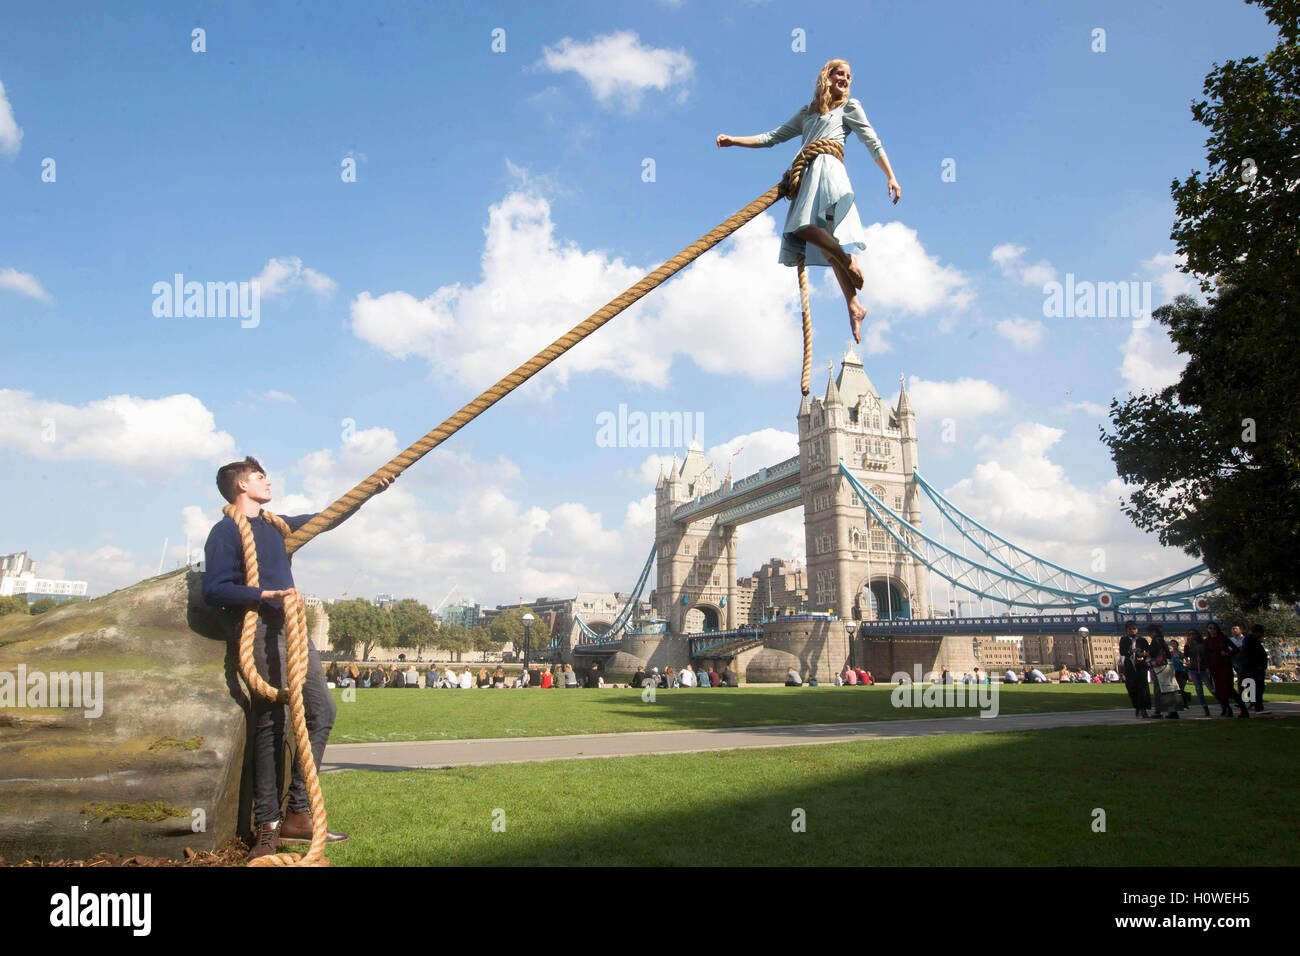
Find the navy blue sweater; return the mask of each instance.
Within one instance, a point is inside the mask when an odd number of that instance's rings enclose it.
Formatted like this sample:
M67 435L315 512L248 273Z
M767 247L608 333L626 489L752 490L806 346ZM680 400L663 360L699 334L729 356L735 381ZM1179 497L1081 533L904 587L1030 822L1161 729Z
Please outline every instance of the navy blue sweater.
M203 584L203 598L209 605L236 608L262 605L262 609L282 610L281 601L261 601L261 590L282 590L295 587L283 537L271 523L258 517L249 519L258 558L260 587L254 588L244 584L243 548L235 521L226 515L210 531L205 546L205 570ZM296 516L281 516L291 530L296 530L312 518L314 514Z

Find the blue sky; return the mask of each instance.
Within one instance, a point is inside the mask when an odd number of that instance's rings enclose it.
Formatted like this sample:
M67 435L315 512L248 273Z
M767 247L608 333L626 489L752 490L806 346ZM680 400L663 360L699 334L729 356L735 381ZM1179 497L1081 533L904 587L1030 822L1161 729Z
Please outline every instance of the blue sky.
M713 137L772 130L808 100L821 63L843 56L904 191L896 207L862 144L850 140L845 159L871 243L863 258L869 319L861 357L877 389L891 399L903 373L920 418L922 471L970 513L1043 555L1086 571L1101 548L1108 578L1134 584L1195 563L1130 528L1098 429L1112 396L1169 383L1181 366L1161 331L1126 318L1046 318L1044 281L1150 282L1156 306L1188 286L1173 260L1171 180L1204 167L1203 134L1188 110L1213 62L1267 52L1276 37L1259 10L1239 3L905 4L682 3L388 4L317 9L283 3L45 4L8 9L0 35L0 313L6 340L0 355L0 552L28 550L42 575L84 578L95 595L138 579L183 560L218 515L215 467L251 452L271 468L278 510L294 514L320 508L524 359L776 181L797 147L717 150ZM294 564L299 586L328 597L390 591L436 603L454 584L485 603L631 586L652 541L650 494L664 448L602 447L595 419L618 408L700 414L709 457L746 473L793 454L800 357L793 271L776 264L780 205L454 437L346 525L306 547ZM260 319L156 317L152 288L177 273L197 282L261 281ZM815 389L850 342L843 302L825 274L814 272ZM802 558L801 515L796 511L741 529L741 568L748 572L771 556Z

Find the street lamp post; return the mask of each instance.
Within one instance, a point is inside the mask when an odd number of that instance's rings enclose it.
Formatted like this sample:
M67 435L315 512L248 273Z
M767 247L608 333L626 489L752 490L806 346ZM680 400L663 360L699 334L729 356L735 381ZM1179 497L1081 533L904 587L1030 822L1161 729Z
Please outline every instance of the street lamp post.
M849 661L850 667L856 670L856 663L854 639L855 631L858 625L856 621L850 620L844 622L845 629L847 633L849 648Z
M525 613L522 618L525 627L524 668L526 671L530 662L530 652L531 648L530 641L531 626L535 618L531 613Z

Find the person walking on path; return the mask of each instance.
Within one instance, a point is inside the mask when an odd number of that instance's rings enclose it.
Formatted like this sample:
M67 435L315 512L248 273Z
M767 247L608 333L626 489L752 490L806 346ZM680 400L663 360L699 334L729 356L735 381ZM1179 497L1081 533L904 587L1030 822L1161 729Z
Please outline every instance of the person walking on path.
M1206 717L1211 716L1203 691L1203 685L1209 688L1213 696L1213 684L1204 664L1204 640L1199 630L1193 627L1188 631L1183 651L1188 680L1194 684L1198 701Z
M1146 640L1139 636L1137 623L1131 620L1127 625L1127 633L1120 639L1121 673L1131 702L1135 710L1135 717L1147 718L1151 703L1147 678L1147 656L1148 646Z
M867 312L856 296L865 281L854 253L866 249L866 234L854 203L854 192L842 162L829 154L820 154L806 167L799 193L792 198L783 229L779 262L794 267L802 256L807 265L831 266L843 293L849 314L851 332L856 343L861 341L861 326ZM717 147L767 148L802 135L801 147L818 140L831 139L844 143L853 132L870 151L877 165L887 176L887 193L896 205L902 194L883 146L869 123L860 101L849 96L852 77L851 66L843 59L828 61L818 74L811 103L800 108L784 125L763 134L751 136L717 135Z
M1264 631L1262 625L1257 624L1252 626L1250 633L1244 637L1240 653L1242 684L1249 692L1248 700L1254 713L1264 712L1263 697L1268 661L1268 654L1263 642Z
M1245 718L1249 717L1249 713L1238 690L1233 683L1234 670L1232 665L1233 647L1216 622L1210 622L1207 626L1207 636L1204 649L1204 663L1214 683L1214 693L1221 706L1221 717L1231 717L1229 701L1234 700L1240 708L1240 717Z
M1182 702L1169 647L1164 637L1161 626L1153 623L1148 626L1149 642L1149 659L1153 684L1155 688L1155 715L1175 719L1179 717L1178 711Z

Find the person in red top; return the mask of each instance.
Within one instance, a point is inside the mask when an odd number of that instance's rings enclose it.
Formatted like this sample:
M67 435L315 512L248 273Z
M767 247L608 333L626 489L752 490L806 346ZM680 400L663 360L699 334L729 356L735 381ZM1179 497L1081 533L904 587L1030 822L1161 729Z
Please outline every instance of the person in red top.
M866 685L869 683L868 676L865 670L857 667L856 672L858 679L858 683L861 685Z
M870 671L865 671L864 674L863 683L870 685L874 685L874 679Z
M547 689L552 687L553 678L551 672L548 670L544 670L541 675L541 689Z

